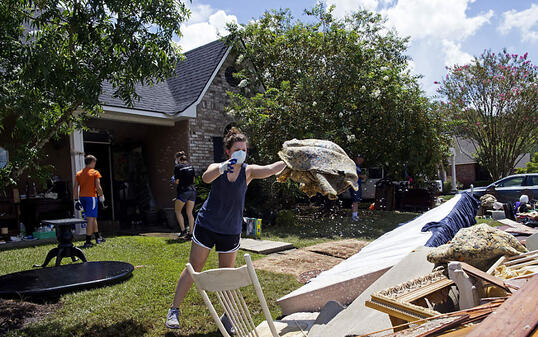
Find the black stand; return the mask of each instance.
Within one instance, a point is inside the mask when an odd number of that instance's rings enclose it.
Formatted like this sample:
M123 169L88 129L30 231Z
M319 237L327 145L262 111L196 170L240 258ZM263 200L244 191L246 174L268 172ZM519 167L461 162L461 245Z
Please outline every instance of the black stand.
M73 262L77 260L77 256L83 262L88 262L82 250L74 246L72 242L73 236L71 229L73 224L85 223L86 221L82 219L73 218L71 219L45 220L41 222L44 224L49 224L55 226L56 230L56 235L58 242L58 247L51 249L48 253L43 264L41 265L34 265L34 267L46 267L53 257L56 257L55 266L59 266L63 257L70 257Z

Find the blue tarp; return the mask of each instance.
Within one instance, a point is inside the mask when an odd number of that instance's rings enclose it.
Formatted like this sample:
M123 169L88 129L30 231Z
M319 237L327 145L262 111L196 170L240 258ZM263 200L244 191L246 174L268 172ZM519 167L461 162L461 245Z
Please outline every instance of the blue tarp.
M480 202L468 192L463 192L461 196L460 200L456 203L448 215L439 222L432 222L428 223L422 228L421 232L431 231L433 234L431 238L426 242L425 246L432 247L437 247L450 241L461 228L469 227L477 223L475 219Z

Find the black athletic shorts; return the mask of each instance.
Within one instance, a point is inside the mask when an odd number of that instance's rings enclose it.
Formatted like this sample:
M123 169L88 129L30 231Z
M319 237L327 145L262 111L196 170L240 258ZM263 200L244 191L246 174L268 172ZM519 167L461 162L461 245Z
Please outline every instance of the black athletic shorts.
M185 189L187 190L179 191L178 190L177 199L185 203L188 201L196 201L196 190L194 189Z
M216 233L198 225L195 225L192 240L198 245L208 249L212 249L214 245L217 253L229 253L234 252L238 250L240 246L240 234L234 235L228 235Z

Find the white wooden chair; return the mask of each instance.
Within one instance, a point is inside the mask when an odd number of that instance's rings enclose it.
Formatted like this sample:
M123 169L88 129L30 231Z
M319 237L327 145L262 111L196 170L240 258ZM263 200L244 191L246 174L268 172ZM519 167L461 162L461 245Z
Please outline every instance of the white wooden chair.
M192 277L197 288L220 331L224 337L230 337L222 323L207 293L208 291L215 293L221 305L232 324L238 337L303 337L307 334L302 330L307 327L296 321L280 321L273 322L271 315L249 254L244 254L246 265L238 268L224 268L208 270L200 273L195 272L191 264L187 263L187 269ZM241 288L253 285L258 298L266 320L256 327L253 320L240 289Z

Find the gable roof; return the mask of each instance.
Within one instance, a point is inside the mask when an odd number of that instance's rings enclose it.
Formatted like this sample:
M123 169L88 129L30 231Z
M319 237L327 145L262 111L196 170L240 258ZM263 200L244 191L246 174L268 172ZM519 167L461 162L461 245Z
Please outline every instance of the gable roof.
M460 137L455 137L456 165L467 164L473 164L478 162L475 157L476 153L476 149L477 145L473 140L467 139ZM519 156L516 162L516 168L525 167L526 163L531 160L531 153L525 153Z
M213 76L230 47L220 40L216 40L207 44L189 51L184 54L185 60L177 63L175 71L177 73L172 77L164 81L153 86L141 85L136 85L135 90L140 97L140 101L135 101L133 107L128 107L121 98L113 98L113 86L108 82L103 83L100 99L102 104L108 106L164 113L168 115L175 115L184 111L190 106L196 102L203 93L204 89Z

